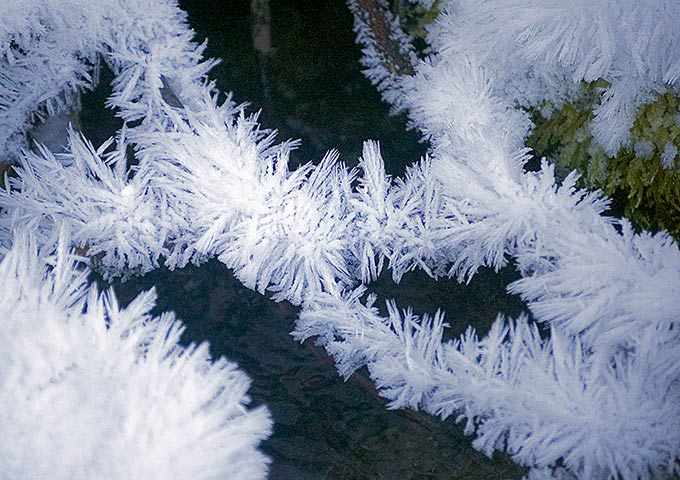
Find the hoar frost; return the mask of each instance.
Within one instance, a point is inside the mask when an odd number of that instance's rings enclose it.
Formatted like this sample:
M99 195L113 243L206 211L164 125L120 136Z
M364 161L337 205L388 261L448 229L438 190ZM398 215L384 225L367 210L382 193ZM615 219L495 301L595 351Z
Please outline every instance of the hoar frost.
M303 307L293 335L299 339L313 337L329 351L344 377L365 364L391 408L415 408L464 421L476 447L487 454L503 449L532 470L529 477L640 478L677 470L680 453L680 327L680 250L668 234L635 233L626 221L603 216L609 200L576 187L576 173L557 183L553 167L545 160L537 172L524 172L529 153L523 142L533 125L523 107L539 105L546 99L557 105L579 94L580 82L602 78L609 83L589 128L605 150L615 151L629 142L628 131L637 107L659 92L675 88L680 60L676 27L680 12L677 2L576 2L513 0L441 2L442 13L430 29L431 55L419 61L393 15L383 20L403 69L385 68L389 58L357 1L350 2L359 39L365 46L363 63L385 97L431 140L432 150L398 179L386 176L378 144L367 141L357 170L347 170L331 152L319 164L288 170L289 143L280 144L229 98L223 102L206 74L214 62L205 61L174 1L78 2L74 1L2 6L6 22L0 59L5 67L0 82L0 144L7 155L22 156L18 175L0 195L0 252L5 252L4 274L15 287L1 301L13 312L25 291L49 307L30 332L22 319L8 322L6 366L26 361L32 376L24 379L13 370L6 375L40 393L26 410L39 412L51 388L61 389L63 416L47 418L39 431L30 416L7 420L17 443L50 452L48 429L72 441L61 419L70 418L88 435L116 443L109 431L156 433L158 425L118 396L97 396L79 418L73 406L82 392L132 389L142 408L157 400L162 415L174 394L147 390L152 382L177 381L191 386L176 413L186 422L197 422L195 449L210 445L211 460L250 479L265 475L265 462L254 446L271 428L262 410L244 411L245 380L230 363L208 361L205 347L177 347L179 326L169 317L148 321L149 295L124 310L86 286L70 267L47 269L13 232L29 231L43 253L67 242L102 257L107 276L148 272L162 260L172 268L217 257L246 285ZM526 300L534 320L499 318L484 338L469 329L459 340L443 342L444 314L418 317L390 302L386 318L378 314L371 296L362 302L365 286L387 266L396 280L414 268L467 281L482 266L500 269L513 261L523 276L508 288ZM57 155L45 148L19 155L23 134L32 118L65 109L78 93L91 85L100 60L115 73L110 103L126 124L112 144L96 147L72 131L67 152ZM148 461L212 472L203 454L167 457L183 438L169 435L147 456ZM125 461L105 466L101 449L67 451L70 464L94 470L137 468L134 451L115 443ZM25 355L23 348L43 348L58 358L54 345L66 345L61 371ZM51 456L35 466L16 454L16 473L59 464ZM81 362L84 355L100 358L107 375L98 377ZM178 368L184 361L191 367L180 379L166 379L158 370ZM125 360L115 365L92 345L105 346ZM132 170L122 153L134 143L138 165ZM542 338L536 322L547 325L551 337ZM116 412L104 422L97 421L102 410ZM229 443L232 434L245 441Z

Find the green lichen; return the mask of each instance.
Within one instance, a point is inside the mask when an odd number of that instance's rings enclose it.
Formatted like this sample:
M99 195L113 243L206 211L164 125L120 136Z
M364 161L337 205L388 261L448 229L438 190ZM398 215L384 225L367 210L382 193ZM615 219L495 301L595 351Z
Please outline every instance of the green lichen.
M680 99L676 93L668 92L658 95L654 101L641 107L631 130L630 146L622 148L615 157L610 157L595 142L587 126L593 117L593 110L598 104L602 87L606 87L606 82L600 81L584 85L583 94L579 99L556 110L550 110L549 104L531 112L536 126L527 143L539 153L555 160L558 174L563 175L575 168L581 173L583 186L602 190L608 196L612 198L614 214L627 216L637 228L655 231L666 229L676 238L680 239L680 138L679 111Z

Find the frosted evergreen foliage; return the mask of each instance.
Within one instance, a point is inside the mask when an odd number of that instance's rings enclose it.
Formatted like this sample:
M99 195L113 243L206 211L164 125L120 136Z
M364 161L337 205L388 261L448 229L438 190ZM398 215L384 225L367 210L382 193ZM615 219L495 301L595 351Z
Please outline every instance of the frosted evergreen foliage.
M113 142L98 147L72 132L67 152L57 155L44 148L23 152L18 174L0 196L0 252L10 249L12 230L30 230L45 250L56 244L63 224L72 232L69 240L111 276L147 272L162 260L172 268L217 257L247 286L303 307L294 335L298 340L313 337L330 352L344 377L365 364L392 408L415 408L464 421L476 447L489 454L502 449L531 470L530 477L646 478L659 473L678 473L680 418L679 373L680 250L666 234L634 233L625 221L603 216L609 202L599 194L576 189L574 173L558 184L547 160L536 173L523 171L529 156L523 140L532 127L528 116L516 107L545 100L562 101L577 93L579 81L596 74L612 82L597 118L620 144L627 111L649 92L674 85L673 66L656 58L676 40L671 29L664 36L645 26L662 13L671 18L676 7L662 2L648 13L619 2L611 10L639 20L620 31L605 7L524 2L451 2L431 30L432 56L417 61L396 19L387 15L380 39L370 30L376 19L358 16L356 23L370 77L397 110L405 110L432 144L431 154L408 169L403 179L387 177L377 142L366 142L357 170L347 170L332 151L317 164L288 170L290 143L274 144L274 135L213 87L206 74L213 61L204 61L182 14L171 1L93 3L82 17L65 14L79 2L52 2L40 17L42 2L30 2L27 20L9 7L2 11L21 32L51 32L40 37L9 32L23 42L22 52L52 48L46 58L67 56L80 60L64 78L94 76L96 57L107 63L116 75L110 103L127 124ZM481 266L501 269L512 260L523 276L508 288L526 300L534 319L498 319L486 337L469 331L457 341L442 342L444 313L421 317L388 302L388 317L380 316L365 288L387 265L397 281L408 271L420 267L433 277L448 275L467 282ZM45 110L47 98L59 99L86 86L64 82L45 87L49 95L16 103L29 93L2 93L7 132L24 132L30 116ZM74 58L72 37L79 28L91 40ZM170 345L159 358L206 358L204 353L176 353ZM539 7L535 28L523 27L521 12ZM606 31L611 49L583 39ZM573 33L553 28L566 9ZM107 300L103 318L124 317L117 307ZM133 146L138 164L132 169L123 153ZM144 375L144 363L134 363L125 375ZM649 46L629 43L648 30ZM534 320L549 329L550 338L542 339ZM480 44L469 44L462 31L474 33ZM203 389L208 396L219 383L217 377ZM40 441L22 429L21 442ZM162 374L144 382L175 381ZM634 82L625 67L636 66ZM72 396L81 387L63 387ZM28 80L13 89L28 89ZM358 1L349 3L360 14Z
M3 292L0 302L0 424L0 463L5 478L89 479L94 478L127 479L134 478L265 479L269 460L255 448L271 432L271 420L263 407L247 411L249 379L234 364L222 358L211 361L207 344L178 345L184 328L171 313L152 318L150 312L156 300L153 290L141 294L124 309L119 306L112 291L102 293L87 283L88 271L78 268L78 258L65 251L65 236L54 254L37 250L34 242L20 234L0 264Z

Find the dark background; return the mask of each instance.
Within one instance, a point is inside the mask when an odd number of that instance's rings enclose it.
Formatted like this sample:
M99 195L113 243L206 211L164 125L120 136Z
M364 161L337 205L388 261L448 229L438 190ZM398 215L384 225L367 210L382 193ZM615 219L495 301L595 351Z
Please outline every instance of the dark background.
M371 139L381 140L384 154L390 161L390 173L398 173L425 153L425 145L418 143L419 135L405 130L406 118L388 119L389 106L381 102L376 90L363 76L359 68L360 49L355 45L350 12L344 1L331 0L313 1L271 1L273 53L265 61L270 97L266 98L260 75L258 56L252 45L250 1L213 2L202 0L181 1L179 6L189 13L189 23L196 32L198 41L208 40L207 56L223 60L212 72L221 91L233 91L236 102L248 102L255 111L262 110L261 124L279 130L281 139L294 138L305 139L293 161L318 161L329 148L340 150L342 160L352 166L360 154L363 141Z

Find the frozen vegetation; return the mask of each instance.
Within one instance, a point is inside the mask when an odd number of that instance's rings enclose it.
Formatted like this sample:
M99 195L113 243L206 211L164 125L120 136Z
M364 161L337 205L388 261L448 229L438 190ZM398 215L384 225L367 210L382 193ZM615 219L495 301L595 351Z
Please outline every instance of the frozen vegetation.
M288 170L289 143L280 143L228 97L222 102L207 75L214 62L204 59L183 14L172 0L37 0L3 5L0 52L0 146L5 156L18 158L17 174L0 194L1 311L0 342L0 461L13 478L128 478L146 471L174 473L182 478L263 478L268 461L255 449L272 427L264 409L246 410L248 380L230 362L209 360L206 345L179 347L180 325L170 315L151 318L152 292L121 310L111 293L101 294L90 286L71 249L95 258L107 278L147 273L163 262L171 269L217 257L247 286L302 307L294 335L299 340L313 337L328 350L345 378L364 364L391 408L411 408L462 420L482 452L507 451L536 478L641 478L678 473L680 452L680 250L668 234L635 233L626 221L603 215L609 202L598 193L577 190L575 172L559 183L548 160L535 172L524 171L529 154L523 143L532 126L524 107L563 102L578 94L581 82L602 79L608 83L591 126L595 139L610 152L623 146L636 109L655 94L675 88L680 66L679 5L673 1L540 2L531 0L452 1L436 3L442 12L430 28L428 57L419 60L398 23L379 1L376 5L386 28L377 33L360 0L350 1L368 75L396 110L408 112L413 125L431 140L432 150L399 178L387 177L378 144L367 141L357 170L347 170L332 151L317 164ZM523 276L508 288L526 301L533 318L499 319L484 338L469 330L459 340L442 342L443 313L419 318L389 302L389 317L380 317L364 287L388 267L396 281L413 268L466 281L482 266L499 269L513 261ZM110 103L126 123L114 139L97 147L72 129L65 153L25 148L25 133L32 121L69 109L82 90L92 87L101 61L115 73ZM130 166L124 152L133 145L137 164ZM549 328L550 336L539 335L540 323Z

